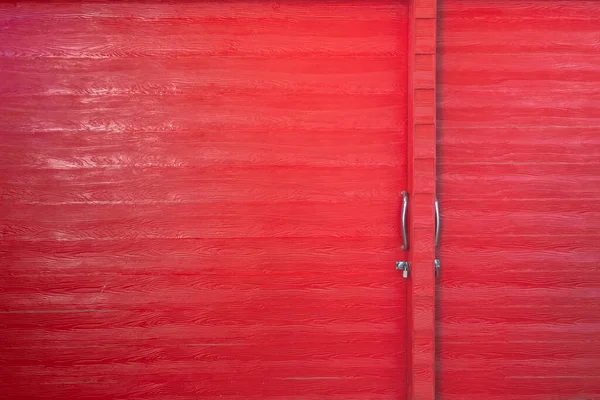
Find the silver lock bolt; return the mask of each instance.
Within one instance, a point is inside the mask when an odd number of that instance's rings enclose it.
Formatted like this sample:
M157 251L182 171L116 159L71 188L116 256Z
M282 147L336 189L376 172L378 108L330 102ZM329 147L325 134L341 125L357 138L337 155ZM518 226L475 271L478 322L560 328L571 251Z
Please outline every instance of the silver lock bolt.
M396 269L399 270L403 271L403 277L404 279L408 279L409 274L410 270L410 266L409 262L405 261L397 261L396 264Z

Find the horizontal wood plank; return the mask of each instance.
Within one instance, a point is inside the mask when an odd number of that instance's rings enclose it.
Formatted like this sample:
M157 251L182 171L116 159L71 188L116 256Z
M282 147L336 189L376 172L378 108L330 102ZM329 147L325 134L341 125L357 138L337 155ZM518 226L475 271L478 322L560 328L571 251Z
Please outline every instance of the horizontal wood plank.
M355 201L347 203L308 202L280 203L230 203L226 202L206 203L164 203L131 205L127 204L73 204L55 205L33 204L7 204L2 211L6 214L2 227L2 238L7 239L46 240L62 240L162 238L291 237L340 236L396 236L400 230L394 217L400 214L399 204L378 201L366 202ZM356 207L365 209L370 206L372 211L356 215Z
M6 240L0 241L0 247L6 256L0 260L1 269L8 275L54 274L61 275L96 273L114 273L138 275L202 275L238 274L242 276L250 274L312 275L380 273L389 269L386 265L402 255L397 236L384 237L331 237L326 240L322 237L308 238L254 238L251 242L244 238L182 239L82 240L74 241L34 241Z
M401 85L396 76L406 70L406 65L398 64L394 56L372 56L366 55L354 57L348 63L348 57L314 56L307 58L295 58L283 55L268 57L238 57L234 56L154 59L150 58L114 58L57 60L51 63L39 58L27 59L4 58L2 62L4 80L0 82L0 97L29 96L58 96L155 95L178 95L224 91L237 92L256 90L275 93L283 91L310 93L397 93L402 96Z

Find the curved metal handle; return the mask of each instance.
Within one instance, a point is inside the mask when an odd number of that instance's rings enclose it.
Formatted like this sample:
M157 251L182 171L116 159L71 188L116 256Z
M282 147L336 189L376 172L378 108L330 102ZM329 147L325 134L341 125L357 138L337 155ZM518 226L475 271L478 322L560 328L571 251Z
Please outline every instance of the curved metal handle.
M408 239L407 234L406 219L407 215L408 199L408 195L407 191L402 191L403 200L402 213L401 221L402 225L402 231L403 243L402 250L406 251L407 249L408 251Z
M440 227L440 218L439 205L437 197L436 196L435 203L435 224L436 222L435 229L435 246L437 247L439 239Z

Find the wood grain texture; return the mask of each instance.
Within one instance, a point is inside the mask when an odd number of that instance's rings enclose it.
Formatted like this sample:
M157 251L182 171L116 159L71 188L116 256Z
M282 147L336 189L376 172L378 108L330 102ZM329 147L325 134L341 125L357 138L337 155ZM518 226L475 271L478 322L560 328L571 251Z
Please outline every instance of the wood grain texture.
M435 396L435 282L433 271L433 261L435 257L434 239L433 208L435 194L436 170L435 166L436 152L436 28L437 0L411 0L409 7L409 94L408 119L409 123L408 148L409 190L410 197L409 234L411 272L409 286L408 310L409 330L408 340L409 356L408 378L409 386L409 399L422 400L433 400Z
M0 2L0 342L0 399L302 399L306 400L393 399L406 397L406 284L394 269L395 261L407 257L400 251L400 192L407 187L407 41L408 3L400 1L307 1L280 2L252 1L46 2Z
M600 143L598 113L600 109L600 60L597 56L600 36L600 3L593 1L522 0L509 2L493 1L443 0L440 7L438 75L438 182L442 219L440 256L442 265L437 307L437 398L451 400L509 399L520 400L600 400L600 248Z

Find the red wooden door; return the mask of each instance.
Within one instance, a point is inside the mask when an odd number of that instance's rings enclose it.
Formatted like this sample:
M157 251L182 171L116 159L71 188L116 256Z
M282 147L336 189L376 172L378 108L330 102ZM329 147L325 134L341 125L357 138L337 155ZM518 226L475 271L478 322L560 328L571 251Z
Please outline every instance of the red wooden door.
M280 2L254 1L172 2L6 2L0 6L0 183L2 199L0 259L0 397L8 399L129 398L160 399L402 399L405 391L405 285L393 264L402 257L399 223L401 191L406 188L407 5L400 1L312 1Z
M438 71L439 96L438 113L438 191L443 220L439 252L441 267L437 304L438 356L438 398L445 400L474 400L487 399L535 400L600 399L600 70L600 2L541 0L499 1L443 0L440 4Z

